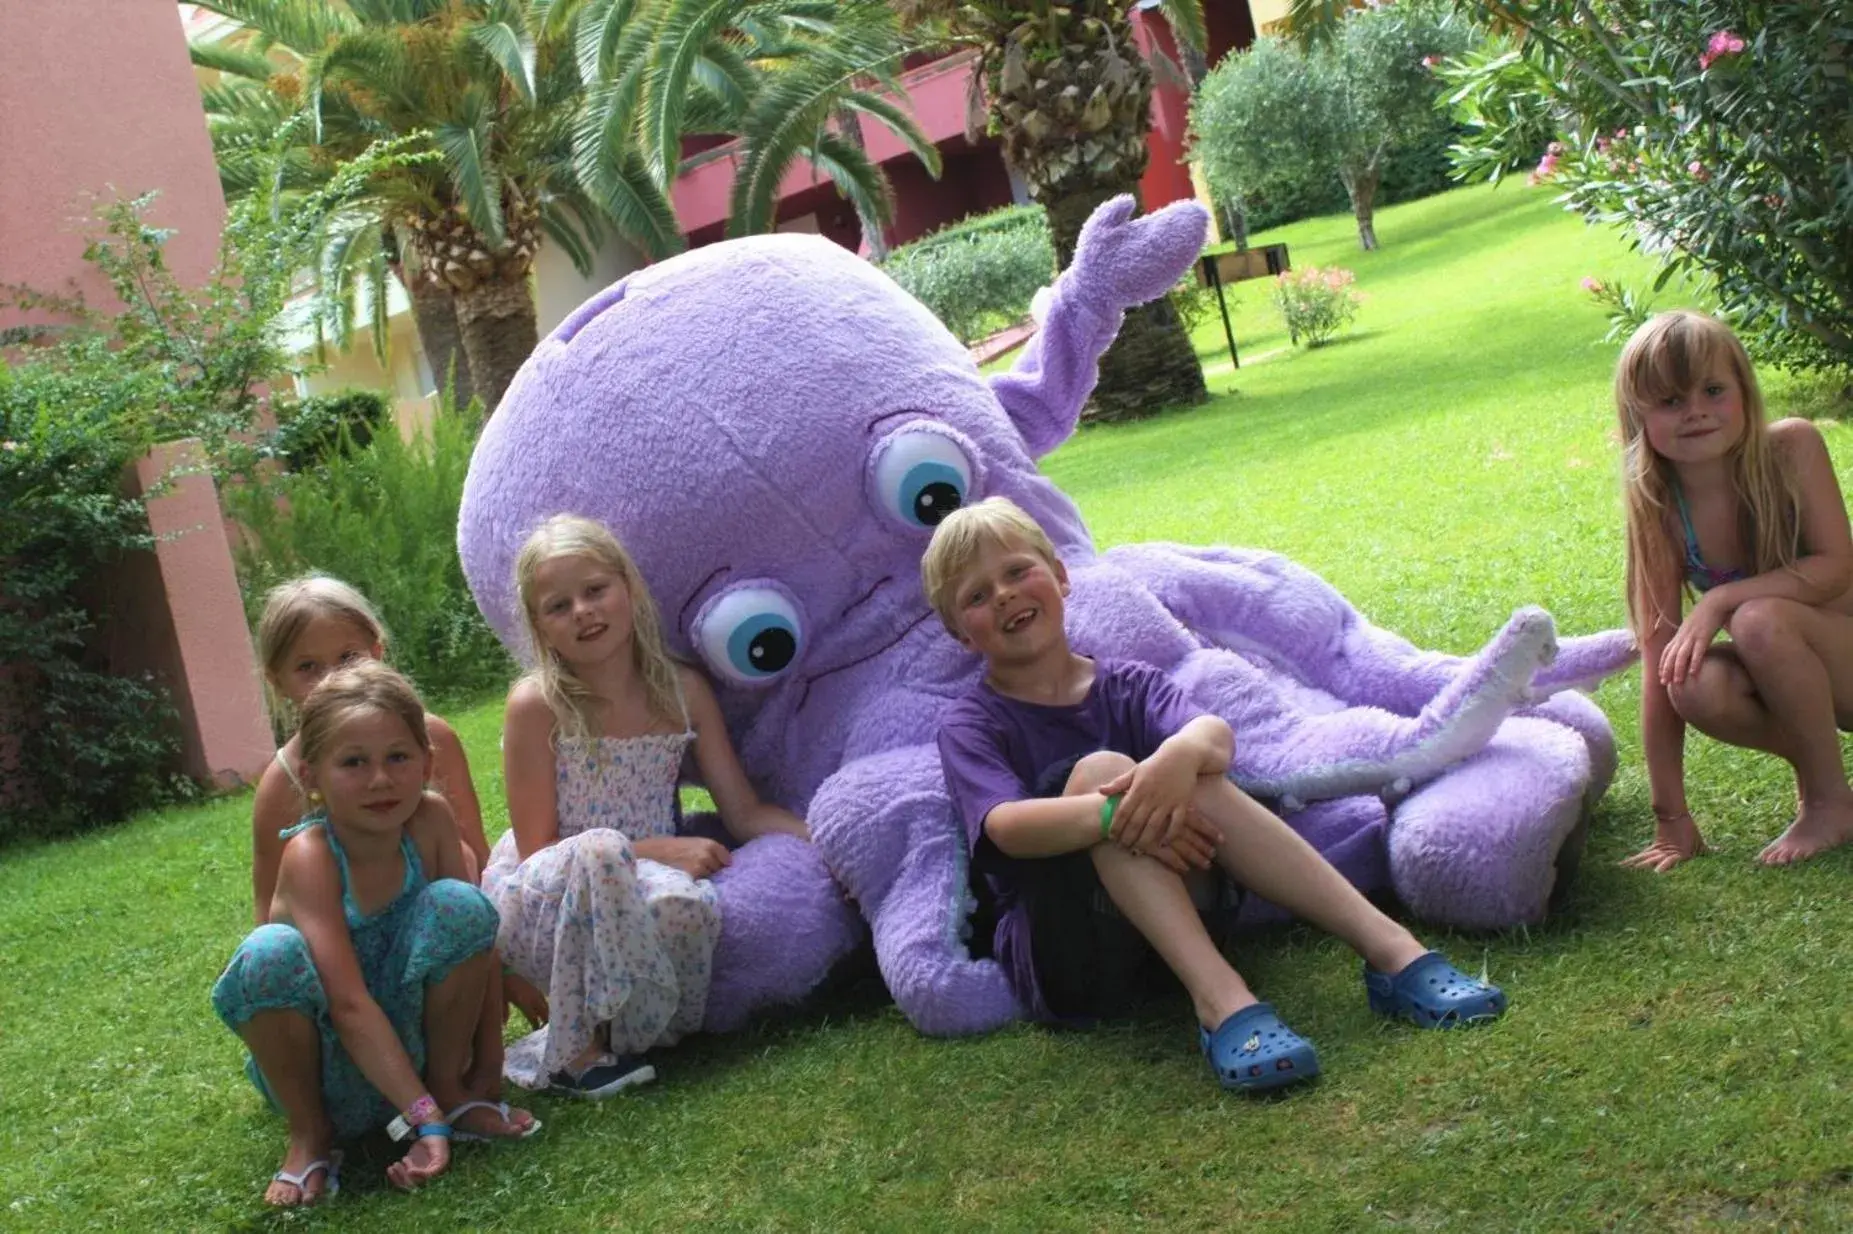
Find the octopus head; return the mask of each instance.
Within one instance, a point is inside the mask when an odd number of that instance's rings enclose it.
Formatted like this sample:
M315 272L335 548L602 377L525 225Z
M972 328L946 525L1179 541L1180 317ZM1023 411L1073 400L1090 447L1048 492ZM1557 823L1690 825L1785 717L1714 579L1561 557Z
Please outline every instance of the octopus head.
M1071 503L1038 475L1023 439L962 346L926 309L871 265L818 237L778 234L712 245L635 273L587 302L541 343L517 376L478 444L464 491L458 538L467 579L486 617L508 645L522 651L511 565L523 541L540 522L557 513L576 513L604 523L631 551L657 602L672 653L699 660L727 693L800 686L876 656L932 617L919 585L918 562L937 521L962 504L997 492L1057 524L1080 526Z

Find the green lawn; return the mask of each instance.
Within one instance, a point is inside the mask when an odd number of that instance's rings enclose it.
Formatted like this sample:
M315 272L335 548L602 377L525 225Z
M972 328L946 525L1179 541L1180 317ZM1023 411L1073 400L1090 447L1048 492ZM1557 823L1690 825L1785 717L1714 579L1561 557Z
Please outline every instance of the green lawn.
M1694 740L1690 795L1719 854L1661 879L1614 868L1649 832L1631 676L1600 692L1624 744L1624 769L1598 815L1581 885L1552 924L1510 936L1438 938L1467 968L1483 964L1514 1000L1506 1020L1473 1033L1428 1036L1373 1020L1342 949L1303 930L1267 933L1240 948L1237 963L1319 1047L1328 1076L1310 1091L1267 1103L1223 1095L1200 1060L1182 998L1123 1026L1063 1035L1022 1026L969 1042L920 1038L869 981L757 1030L661 1053L659 1084L596 1108L537 1097L547 1128L535 1143L461 1150L454 1174L412 1199L382 1189L380 1148L349 1166L346 1191L328 1208L286 1219L264 1214L257 1201L283 1133L239 1075L240 1047L211 1017L206 991L248 922L248 800L174 810L69 843L7 851L0 866L0 1229L181 1229L277 1224L345 1230L630 1228L1201 1230L1252 1222L1289 1230L1853 1228L1853 1020L1844 965L1853 926L1853 852L1778 873L1754 866L1754 852L1787 821L1793 788L1772 762ZM1276 547L1324 573L1378 620L1425 644L1466 652L1522 602L1547 604L1568 633L1620 623L1621 535L1603 317L1577 286L1583 275L1642 277L1613 234L1584 228L1538 191L1472 189L1382 212L1379 253L1358 253L1348 218L1283 228L1295 266L1345 264L1369 298L1353 332L1325 350L1290 353L1259 282L1236 287L1242 369L1230 370L1216 321L1199 334L1216 402L1190 413L1079 435L1046 468L1082 505L1101 544L1160 538ZM494 835L505 826L496 751L500 706L458 712ZM1776 411L1825 406L1816 387L1773 381ZM1852 480L1853 437L1831 420L1822 427Z

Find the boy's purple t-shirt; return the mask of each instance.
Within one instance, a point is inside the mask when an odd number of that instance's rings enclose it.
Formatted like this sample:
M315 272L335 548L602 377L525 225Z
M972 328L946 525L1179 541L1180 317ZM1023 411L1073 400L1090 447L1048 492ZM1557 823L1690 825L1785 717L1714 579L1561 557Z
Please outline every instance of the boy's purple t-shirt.
M1082 702L1067 706L1041 705L1003 696L982 681L946 711L937 739L950 798L963 823L975 870L984 876L996 900L998 919L993 940L995 956L1033 1019L1054 1019L1041 995L1031 954L1029 917L1018 893L1018 866L1039 858L1010 858L997 849L983 829L989 811L1005 803L1061 793L1068 772L1081 756L1108 749L1142 762L1164 741L1206 710L1190 701L1166 674L1148 663L1096 660L1094 682Z

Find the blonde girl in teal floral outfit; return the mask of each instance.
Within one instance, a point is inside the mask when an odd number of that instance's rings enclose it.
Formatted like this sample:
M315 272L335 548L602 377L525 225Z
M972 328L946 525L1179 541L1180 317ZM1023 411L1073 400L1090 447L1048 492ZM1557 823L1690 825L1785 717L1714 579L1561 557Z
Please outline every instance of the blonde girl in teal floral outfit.
M433 757L422 704L406 680L381 663L365 661L327 676L303 704L298 771L314 807L285 841L269 918L242 943L211 993L216 1012L250 1049L248 1076L289 1121L289 1147L265 1198L282 1207L312 1202L337 1190L340 1156L333 1143L383 1126L411 1143L408 1153L386 1170L391 1183L409 1189L445 1171L452 1134L507 1138L530 1135L539 1126L528 1113L477 1100L466 1084L474 1030L490 973L497 914L485 896L469 882L454 822L442 798L424 790Z

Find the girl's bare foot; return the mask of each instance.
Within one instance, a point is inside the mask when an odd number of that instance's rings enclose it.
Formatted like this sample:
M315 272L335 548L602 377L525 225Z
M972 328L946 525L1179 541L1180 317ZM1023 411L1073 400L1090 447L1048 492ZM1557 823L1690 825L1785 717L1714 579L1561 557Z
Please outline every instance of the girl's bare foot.
M338 1168L339 1155L331 1150L332 1132L327 1126L299 1132L292 1130L278 1174L269 1182L264 1198L267 1205L286 1208L313 1205L327 1194L331 1173ZM289 1181L284 1174L301 1182Z
M1813 857L1853 840L1853 798L1815 804L1803 802L1796 818L1786 831L1762 850L1758 860L1767 865L1786 865Z
M516 1107L509 1107L505 1118L496 1104L474 1104L452 1122L453 1130L492 1139L519 1138L529 1133L535 1126L536 1120L530 1112Z

